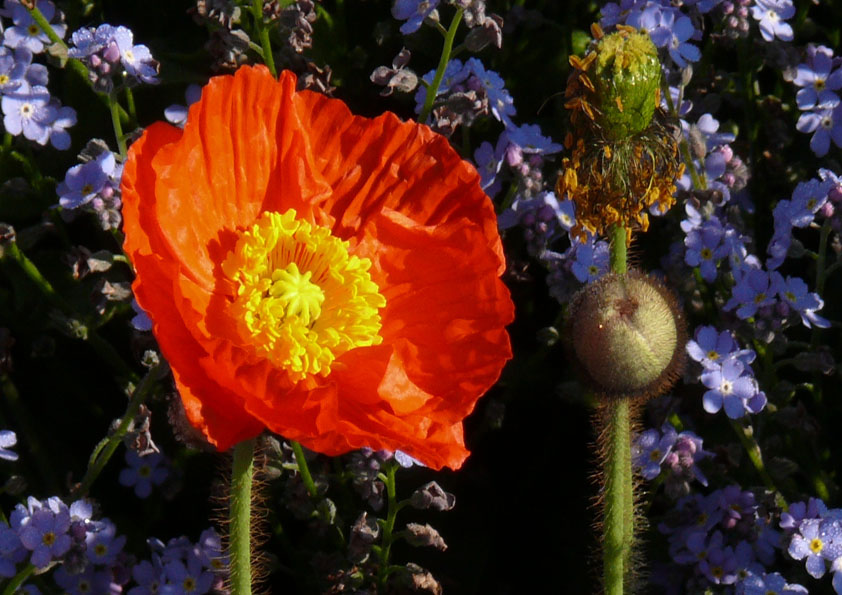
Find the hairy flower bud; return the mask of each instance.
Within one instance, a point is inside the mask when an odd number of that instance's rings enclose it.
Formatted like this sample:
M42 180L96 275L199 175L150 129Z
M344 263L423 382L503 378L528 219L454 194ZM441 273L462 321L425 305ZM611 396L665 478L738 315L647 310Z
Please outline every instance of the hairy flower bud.
M632 271L624 275L609 274L581 290L571 301L567 332L575 358L581 364L583 375L598 394L607 398L638 397L650 398L664 392L679 375L683 366L686 340L685 322L670 291L658 281L637 271Z

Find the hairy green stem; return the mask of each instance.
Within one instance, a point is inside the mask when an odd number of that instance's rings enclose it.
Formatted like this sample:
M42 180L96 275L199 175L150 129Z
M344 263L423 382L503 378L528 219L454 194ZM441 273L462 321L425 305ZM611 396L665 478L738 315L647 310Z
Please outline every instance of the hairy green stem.
M234 446L233 458L229 516L230 525L229 546L229 554L231 577L231 595L250 595L252 591L251 552L251 502L255 439L248 439Z
M256 32L260 41L262 52L262 57L265 63L273 77L277 78L278 74L274 62L268 28L265 25L263 18L263 0L252 0L252 12L255 23Z
M92 457L87 470L79 485L73 492L74 499L86 496L94 482L98 477L122 441L141 406L152 391L156 383L168 368L166 364L158 364L147 373L133 392L127 408L114 432L108 438L104 445L100 442L95 448L95 451L99 451L97 457Z
M615 225L610 229L610 267L612 271L618 274L624 274L627 270L627 248L626 241L627 235L626 230L623 226Z
M603 563L603 576L605 593L609 595L622 595L631 569L631 554L634 541L634 490L631 454L631 440L632 406L629 398L621 398L605 403L602 407L602 421L604 425L601 446L604 454ZM624 275L627 271L626 228L615 224L610 231L610 265L613 272Z
M296 441L291 441L291 443L300 475L303 483L307 491L311 498L316 498L318 495L318 491L309 469L302 446Z
M418 122L425 124L430 114L448 63L450 59L455 37L457 31L463 15L464 9L458 8L448 29L445 36L442 52L433 81L427 89L424 105L418 117Z
M631 399L621 398L604 405L604 466L603 571L604 588L606 595L622 595L631 570L631 554L634 541L634 490L632 473L631 442Z

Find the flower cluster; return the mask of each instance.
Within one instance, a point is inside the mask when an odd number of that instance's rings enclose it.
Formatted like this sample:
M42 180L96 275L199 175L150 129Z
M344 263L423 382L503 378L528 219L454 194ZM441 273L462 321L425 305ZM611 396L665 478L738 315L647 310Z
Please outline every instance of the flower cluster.
M799 118L796 127L798 131L812 135L810 142L811 149L820 158L829 152L831 140L838 147L842 148L842 104L837 93L842 87L842 58L833 55L833 51L825 46L809 44L806 50L806 62L798 65L796 77L791 81L800 88L796 96L797 107L804 112Z
M790 505L788 511L781 514L780 526L790 539L786 551L795 560L803 560L807 571L812 577L818 579L822 577L829 567L833 574L832 584L836 593L842 592L842 509L830 509L819 499L811 498L806 501L795 502Z
M504 81L496 72L486 69L478 58L470 58L464 63L456 58L449 62L437 94L431 116L431 123L434 129L449 136L458 125L470 126L475 118L481 115L491 115L508 127L513 126L511 118L516 112L512 98L506 89ZM424 106L427 94L427 88L432 82L436 71L430 71L421 78L427 84L421 87L415 95L416 113L420 113Z
M659 531L668 537L670 556L680 579L676 585L676 577L662 570L653 574L652 582L668 588L669 592L700 592L714 585L734 585L740 593L744 582L751 586L759 581L769 580L766 573L768 568L775 560L776 551L781 545L780 534L772 528L762 506L758 503L754 493L733 485L712 492L706 496L691 494L679 500L675 508L658 527Z
M692 359L702 364L703 370L700 377L703 385L709 389L703 396L703 407L709 413L717 413L723 406L728 418L737 419L749 413L757 413L765 407L767 401L765 393L761 391L750 366L756 355L752 349L740 349L731 333L727 331L717 332L713 326L702 326L696 329L693 340L688 341L687 351Z
M155 539L150 539L149 544L153 551L152 560L137 563L123 550L127 538L117 534L116 526L107 518L95 519L92 504L87 500L77 500L68 506L60 498L52 497L42 501L29 496L25 504L18 504L9 516L9 523L0 524L0 577L11 578L19 572L22 564L28 562L38 569L45 569L52 564L60 563L53 577L59 587L70 594L127 592L136 595L147 593L206 593L222 585L228 565L223 555L219 536L211 529L204 531L195 545L184 537L172 540L166 545ZM39 592L34 586L29 586L29 593ZM137 586L129 587L133 578Z
M169 477L169 468L166 459L162 454L153 452L142 456L133 450L127 449L125 458L128 467L122 470L118 480L120 484L126 487L132 487L136 496L142 499L149 497L154 486L159 486Z
M0 458L9 461L16 461L19 455L15 452L10 449L17 444L17 436L15 432L10 430L0 430Z
M786 20L795 15L795 8L791 0L755 0L755 4L751 8L752 17L757 21L762 36L765 41L770 42L777 38L783 41L793 41L793 29Z
M124 82L130 85L143 83L154 84L158 82L157 76L160 64L154 60L148 47L144 45L134 45L133 40L133 33L125 27L103 24L96 28L82 28L74 32L71 37L72 46L68 50L68 57L82 60L88 68L90 80L96 90L109 94L118 85Z
M691 431L677 432L672 424L664 423L660 430L652 428L641 433L634 439L632 447L633 466L638 470L644 479L651 480L666 472L666 492L673 497L685 496L690 490L690 481L695 480L707 487L707 479L696 464L700 461L713 455L703 449L703 440Z
M5 130L12 135L22 135L27 139L45 146L49 141L57 150L69 149L71 142L70 136L66 129L76 123L76 112L70 107L62 106L59 100L51 95L47 88L49 76L45 66L33 62L33 55L43 53L50 42L48 37L35 22L26 7L17 0L6 0L0 15L11 19L13 24L3 32L0 54L0 102ZM56 11L54 4L48 0L38 0L36 5L47 20L61 20L62 15ZM66 30L62 23L51 23L53 30L62 38ZM7 26L0 18L0 31Z
M123 573L127 559L122 550L127 538L117 535L115 526L108 519L94 520L91 503L85 500L77 500L69 506L55 496L42 501L30 496L24 504L18 504L9 516L9 523L0 526L0 576L11 577L16 574L21 563L28 562L39 569L44 569L54 562L64 563L54 577L61 587L69 589L66 583L73 582L78 584L84 576L91 580L95 577L107 587ZM106 590L96 590L92 592L106 592Z
M131 575L137 585L128 590L128 595L141 595L149 593L160 593L164 595L174 595L185 593L200 595L217 591L223 587L227 574L228 562L223 550L220 537L212 528L201 533L197 542L193 543L186 537L172 538L165 544L158 539L150 538L147 543L152 551L151 560L143 560L132 567Z
M68 169L64 180L55 187L59 198L59 205L64 209L70 210L79 209L94 213L99 220L101 227L106 230L119 228L122 220L120 210L122 204L120 186L123 166L117 160L115 154L110 151L104 142L94 138L78 156L81 163Z

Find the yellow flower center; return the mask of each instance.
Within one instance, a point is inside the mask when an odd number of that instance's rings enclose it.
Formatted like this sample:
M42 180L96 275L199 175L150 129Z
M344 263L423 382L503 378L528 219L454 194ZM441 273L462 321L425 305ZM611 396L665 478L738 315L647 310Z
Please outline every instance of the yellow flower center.
M349 243L333 236L328 228L313 225L296 217L296 210L290 209L284 213L264 212L251 228L242 233L236 245L222 265L223 272L237 284L236 294L229 311L239 322L241 331L250 341L259 356L267 358L273 365L284 369L295 382L313 374L328 375L334 360L345 352L357 347L376 345L382 342L379 309L385 305L385 300L369 273L371 260L349 254Z
M823 541L819 538L813 538L809 544L809 548L814 554L818 554L822 551L824 546Z
M11 79L10 79L9 75L5 74L0 74L0 85L5 85L9 83Z

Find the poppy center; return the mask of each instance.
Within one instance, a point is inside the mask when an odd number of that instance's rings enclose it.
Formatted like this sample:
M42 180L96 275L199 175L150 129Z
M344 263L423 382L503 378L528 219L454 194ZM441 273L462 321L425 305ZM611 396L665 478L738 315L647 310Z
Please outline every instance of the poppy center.
M295 382L314 374L327 375L336 357L354 348L379 344L382 340L379 334L381 323L379 312L386 302L369 273L372 261L349 253L350 243L332 235L329 229L296 218L296 210L290 209L284 213L264 212L252 227L242 233L236 245L222 265L223 272L238 286L230 308L230 314L238 320L241 334L256 352L287 372Z

